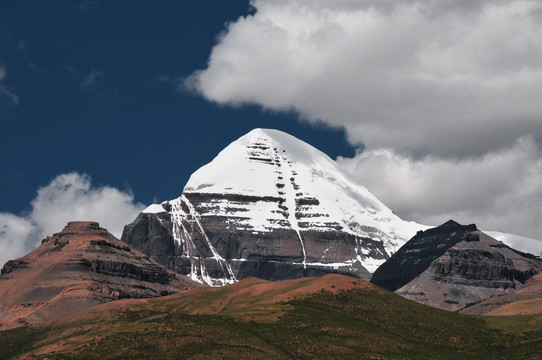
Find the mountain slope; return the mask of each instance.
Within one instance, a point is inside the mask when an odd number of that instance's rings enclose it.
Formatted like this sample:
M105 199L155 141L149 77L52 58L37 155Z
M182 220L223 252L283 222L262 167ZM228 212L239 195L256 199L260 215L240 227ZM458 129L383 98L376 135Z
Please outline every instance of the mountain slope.
M162 296L188 289L199 285L188 279L171 272L139 252L128 247L94 222L70 222L62 231L44 239L40 247L23 257L6 263L0 276L0 330L30 324L46 323L103 303L124 298L138 298Z
M329 275L316 279L310 278L271 283L256 279L246 279L225 287L196 289L180 294L154 299L129 299L101 305L62 322L43 327L18 329L0 332L0 341L3 345L0 359L16 358L49 359L155 359L173 358L194 359L376 359L519 359L538 358L542 350L542 315L502 318L470 316L439 310L410 301L358 279L337 275ZM265 316L269 309L274 316Z
M212 285L222 285L252 276L273 280L325 274L331 272L350 274L366 278L418 230L426 227L399 218L325 154L291 135L275 130L255 129L226 147L213 161L196 171L190 178L179 198L160 204L151 205L131 224L125 228L122 239L176 272L189 275L192 279Z

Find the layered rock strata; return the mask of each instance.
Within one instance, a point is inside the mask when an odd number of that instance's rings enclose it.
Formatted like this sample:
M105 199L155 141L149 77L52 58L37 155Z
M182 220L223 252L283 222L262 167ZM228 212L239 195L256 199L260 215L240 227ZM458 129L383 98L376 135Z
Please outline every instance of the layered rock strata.
M402 296L418 302L448 310L459 310L470 304L495 295L517 292L528 279L542 271L542 262L535 256L517 251L484 233L475 229L474 225L464 226L450 221L442 226L419 233L394 255L374 274L372 282L389 289Z
M117 239L95 222L70 222L62 231L46 238L38 248L24 257L7 262L1 270L0 281L0 329L10 328L22 325L42 323L58 319L96 305L115 300L126 298L145 298L172 294L200 285L168 270L145 255Z
M371 282L390 291L394 291L400 288L428 269L431 263L443 255L450 248L456 244L464 240L465 234L476 230L476 224L462 225L450 219L449 221L437 227L418 231L418 233L404 245L389 259L376 270L372 277Z

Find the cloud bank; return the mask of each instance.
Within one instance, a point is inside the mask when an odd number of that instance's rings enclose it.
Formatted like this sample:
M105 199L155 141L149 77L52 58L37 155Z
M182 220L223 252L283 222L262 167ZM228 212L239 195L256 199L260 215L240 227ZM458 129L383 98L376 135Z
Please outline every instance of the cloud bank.
M365 149L352 159L341 159L365 185L403 217L437 225L451 216L538 238L542 237L535 204L541 199L537 186L542 184L539 138L542 134L542 21L542 2L531 0L492 1L374 0L253 0L254 13L229 24L210 54L207 68L194 73L182 83L214 103L230 105L258 104L267 109L295 111L305 120L345 128L350 142ZM395 178L404 171L405 178Z
M438 225L451 218L461 223L476 223L479 228L489 230L501 229L502 231L519 234L542 240L542 162L539 144L531 137L519 139L512 147L489 153L479 158L454 160L431 157L420 159L414 159L389 150L365 151L354 158L339 158L338 162L370 186L371 191L398 214L407 214L410 218L432 225Z
M47 236L62 230L68 221L96 221L117 237L121 236L124 225L129 223L146 207L142 204L134 202L133 194L108 186L94 187L89 176L77 173L68 173L57 176L47 185L38 189L36 198L31 202L31 210L27 215L19 216L8 213L0 213L0 267L7 261L24 255L38 246L41 240Z

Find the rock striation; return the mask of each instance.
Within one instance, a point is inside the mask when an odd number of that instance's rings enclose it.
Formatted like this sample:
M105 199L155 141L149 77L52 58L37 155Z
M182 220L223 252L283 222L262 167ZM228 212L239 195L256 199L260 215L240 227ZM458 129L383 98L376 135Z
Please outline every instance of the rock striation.
M377 269L372 276L371 282L390 291L394 291L400 288L428 269L431 263L443 255L451 247L464 240L465 234L476 230L476 224L462 225L450 219L449 221L437 227L418 231L417 234L398 250L395 254Z
M420 229L427 228L418 224L401 220L332 160L320 151L292 136L276 130L255 129L228 146L210 163L201 168L192 175L179 198L149 207L124 229L122 240L148 255L171 270L189 276L194 280L214 286L232 283L243 278L254 276L268 280L281 280L332 273L347 274L369 279L373 271Z
M12 328L23 325L49 322L102 303L125 298L146 298L172 294L200 285L168 270L145 255L117 239L95 222L70 222L62 231L44 239L37 249L21 258L7 262L1 270L0 281L0 329Z
M448 310L459 310L472 303L494 295L516 292L531 277L542 271L542 262L535 256L514 250L503 243L476 229L475 225L461 225L451 220L441 226L420 232L405 245L376 271L371 281L375 284L386 288L406 298L429 305Z

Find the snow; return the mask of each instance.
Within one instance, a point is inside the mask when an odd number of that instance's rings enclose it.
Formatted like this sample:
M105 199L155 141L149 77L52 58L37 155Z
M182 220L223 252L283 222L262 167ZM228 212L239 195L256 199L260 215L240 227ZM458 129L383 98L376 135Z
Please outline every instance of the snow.
M374 273L378 267L383 264L386 260L382 259L364 258L366 259L358 259L361 263L370 273Z
M144 213L151 213L155 214L158 213L165 212L165 210L162 206L161 204L152 204L142 211Z
M213 193L283 197L289 210L288 219L292 228L296 229L296 222L292 208L297 198L316 198L320 205L306 207L306 222L310 218L309 227L321 230L322 224L339 223L346 232L362 237L372 237L376 235L383 240L385 248L391 255L419 230L424 230L428 227L412 222L404 221L398 217L346 171L325 154L308 144L288 134L277 130L263 129L255 129L231 144L218 154L215 159L195 172L184 187L185 192ZM242 209L245 213L239 215L246 218L245 225L259 231L263 231L282 226L270 220L280 220L283 216L272 212L272 205L261 203L255 207L249 206Z
M229 263L222 257L219 254L212 244L199 220L198 215L191 203L183 194L181 197L175 200L170 202L172 209L170 213L173 218L173 233L174 241L180 243L187 249L187 253L191 266L191 271L188 276L193 280L202 283L213 286L222 286L236 282L237 280ZM209 249L213 255L213 259L220 265L228 277L220 278L212 278L209 274L203 261L198 257L193 256L192 252L196 247L189 233L184 226L182 219L186 219L190 214L191 221L195 222L206 242ZM188 214L182 209L181 202L185 204L189 210Z
M512 234L504 233L496 231L483 231L483 232L496 239L504 243L512 248L523 252L530 253L537 256L542 256L542 240L539 240Z

